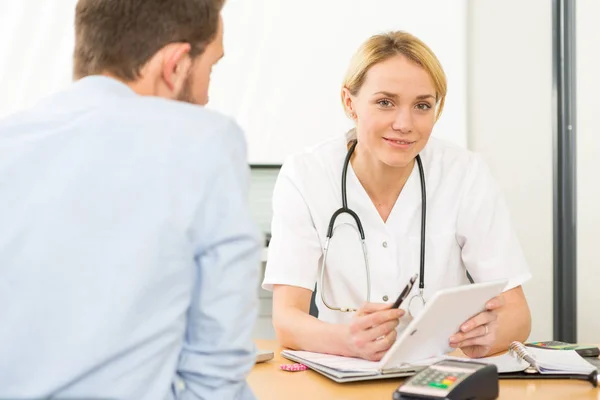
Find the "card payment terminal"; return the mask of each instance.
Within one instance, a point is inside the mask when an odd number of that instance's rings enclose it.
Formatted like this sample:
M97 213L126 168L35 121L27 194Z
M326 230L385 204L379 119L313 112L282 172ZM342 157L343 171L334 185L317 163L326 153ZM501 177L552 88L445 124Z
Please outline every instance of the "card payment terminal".
M407 380L404 384L397 388L393 395L394 400L440 399L457 400L489 400L498 398L499 388L497 367L492 364L485 364L468 361L444 360L430 366Z

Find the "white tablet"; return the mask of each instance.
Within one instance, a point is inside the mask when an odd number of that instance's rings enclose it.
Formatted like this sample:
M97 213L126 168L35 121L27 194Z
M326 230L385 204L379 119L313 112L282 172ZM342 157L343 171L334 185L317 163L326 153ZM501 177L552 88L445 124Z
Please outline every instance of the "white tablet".
M507 280L473 284L440 290L432 296L417 317L410 322L406 328L402 331L394 344L384 356L380 363L383 370L397 367L403 364L422 360L432 357L438 357L453 350L449 345L449 337L458 332L462 324L479 313L485 310L485 304L494 297L500 294L507 285Z

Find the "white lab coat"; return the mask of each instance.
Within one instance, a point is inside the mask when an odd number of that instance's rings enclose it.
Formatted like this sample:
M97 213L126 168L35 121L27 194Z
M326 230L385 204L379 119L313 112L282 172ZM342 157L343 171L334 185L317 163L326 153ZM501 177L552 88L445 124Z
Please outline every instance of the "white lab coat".
M271 290L274 284L290 285L313 290L318 281L316 304L319 310L319 319L334 323L347 322L352 314L329 310L321 301L320 291L325 289L326 300L334 306L359 307L366 299L366 273L358 233L344 222L355 223L345 213L338 217L328 256L324 289L320 287L320 268L328 225L332 214L341 207L341 174L350 134L339 136L311 149L291 156L283 165L274 190L272 233L263 288ZM427 301L439 289L468 284L467 269L475 282L508 279L507 290L522 284L531 277L519 243L511 224L507 207L487 167L479 156L467 150L432 137L421 153L425 174L427 198L425 276L424 296ZM416 164L385 223L349 165L347 177L348 206L359 215L364 228L371 278L371 302L392 303L414 273L419 272L421 201L419 170ZM411 295L418 292L418 281Z

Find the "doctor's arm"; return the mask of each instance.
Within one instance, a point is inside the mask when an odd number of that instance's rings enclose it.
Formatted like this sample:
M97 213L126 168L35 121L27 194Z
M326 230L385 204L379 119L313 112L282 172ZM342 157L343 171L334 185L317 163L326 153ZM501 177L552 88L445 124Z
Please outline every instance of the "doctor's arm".
M462 258L465 266L475 281L480 282L505 279L509 283L503 293L486 304L486 310L463 324L460 331L449 340L452 346L462 349L469 357L480 357L506 350L512 341L524 341L528 338L531 328L531 317L530 310L521 285L531 277L521 248L511 223L508 209L500 192L486 166L479 157L475 157L466 182L458 219L457 236L462 248Z
M219 132L223 141L232 140L214 152L215 157L208 161L204 176L211 177L205 186L205 196L198 206L189 234L194 248L197 271L187 318L187 327L176 373L184 383L184 389L174 390L176 399L255 399L245 380L255 361L255 348L251 336L256 321L258 305L257 287L259 282L261 242L258 231L251 219L247 203L247 187L248 171L241 132L234 127L226 132Z
M355 314L349 324L334 324L321 321L309 314L312 291L303 288L286 285L275 285L273 292L273 323L281 345L288 348L300 350L362 358L375 361L380 360L396 339L396 327L399 322L399 318L404 315L404 311L399 309L391 309L389 304L366 303Z

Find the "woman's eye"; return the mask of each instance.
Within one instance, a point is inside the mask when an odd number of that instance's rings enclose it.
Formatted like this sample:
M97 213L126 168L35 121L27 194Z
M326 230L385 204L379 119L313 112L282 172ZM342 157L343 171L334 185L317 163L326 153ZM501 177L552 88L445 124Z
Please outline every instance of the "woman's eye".
M416 105L417 109L424 111L431 109L431 106L429 104L425 103L421 103Z
M379 100L377 103L383 107L388 107L392 106L392 105L391 101L384 99L383 100Z

